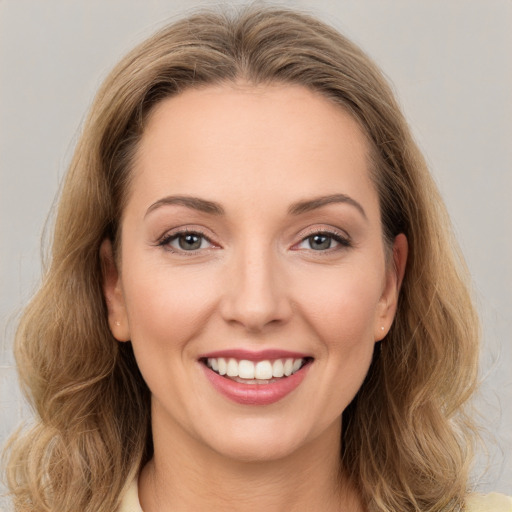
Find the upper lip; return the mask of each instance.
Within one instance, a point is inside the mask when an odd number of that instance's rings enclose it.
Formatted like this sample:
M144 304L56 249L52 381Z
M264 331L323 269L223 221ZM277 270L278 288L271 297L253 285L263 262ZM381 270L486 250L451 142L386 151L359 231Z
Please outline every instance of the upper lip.
M290 358L294 359L311 358L309 354L278 349L268 349L256 351L244 349L226 349L206 353L199 356L199 359L218 358L231 358L239 360L259 361L266 360L286 359Z

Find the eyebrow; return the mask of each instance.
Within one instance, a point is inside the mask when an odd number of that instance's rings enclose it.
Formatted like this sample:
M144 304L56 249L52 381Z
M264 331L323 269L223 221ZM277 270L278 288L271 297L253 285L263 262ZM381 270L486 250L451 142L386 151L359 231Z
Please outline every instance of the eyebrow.
M195 197L185 196L167 196L153 203L147 210L145 216L164 205L177 205L182 206L206 213L216 215L224 215L225 212L222 206L218 203ZM291 205L288 210L288 214L293 215L299 215L322 207L329 204L336 203L343 203L351 205L357 209L366 220L367 218L365 211L361 204L349 196L340 193L331 195L318 197L313 199L297 202Z
M210 201L195 197L183 196L167 196L153 203L147 210L145 216L162 206L167 205L176 205L183 206L209 214L222 215L225 213L221 205L215 202Z
M292 215L299 215L322 207L329 204L336 203L343 203L351 205L357 209L366 220L367 216L365 211L361 204L349 196L340 193L316 198L295 203L290 206L288 213Z

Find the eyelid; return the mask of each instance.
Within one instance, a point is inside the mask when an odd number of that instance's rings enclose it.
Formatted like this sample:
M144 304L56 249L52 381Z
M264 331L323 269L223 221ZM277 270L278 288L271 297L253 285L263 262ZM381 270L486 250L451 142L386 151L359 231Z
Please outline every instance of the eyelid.
M163 247L170 252L181 254L187 254L192 255L207 250L221 248L221 246L212 240L212 236L205 232L208 231L197 225L189 226L179 226L166 231L155 241L154 245ZM298 246L310 237L318 234L330 237L338 244L338 246L321 251L314 252L331 252L337 249L353 247L353 243L349 234L344 230L325 225L323 226L314 226L306 229L299 233L299 240L292 245L291 250L299 250ZM211 247L189 251L176 248L170 246L169 242L178 238L180 235L194 234L199 236L206 240Z
M167 231L157 239L155 245L159 246L172 253L179 254L186 254L191 255L214 248L219 248L220 246L213 241L211 236L207 235L201 227L197 226L180 226ZM192 234L200 236L209 243L211 247L201 249L191 250L188 251L170 246L170 242L176 239L180 236L188 234Z
M322 226L314 226L316 227L311 227L299 234L300 240L293 245L291 250L299 250L298 246L314 235L323 235L331 237L342 248L349 248L353 246L352 240L349 234L345 231L338 228ZM337 249L337 247L331 248L322 251L314 251L319 253L324 252L330 252Z

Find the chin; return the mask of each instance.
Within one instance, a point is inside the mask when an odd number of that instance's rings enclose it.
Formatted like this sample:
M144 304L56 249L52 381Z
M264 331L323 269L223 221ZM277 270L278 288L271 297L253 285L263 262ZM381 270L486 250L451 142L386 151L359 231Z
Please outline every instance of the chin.
M231 439L229 443L222 443L222 445L216 447L216 452L223 457L241 463L262 463L275 461L287 458L297 451L301 443L294 442L276 438L272 439L252 438L245 437L241 439Z
M259 463L275 461L285 459L299 453L314 443L317 436L301 422L294 425L289 421L270 421L255 417L250 420L237 421L229 427L220 428L216 431L217 435L207 440L203 438L217 454L234 461ZM335 426L335 431L338 432L340 427Z

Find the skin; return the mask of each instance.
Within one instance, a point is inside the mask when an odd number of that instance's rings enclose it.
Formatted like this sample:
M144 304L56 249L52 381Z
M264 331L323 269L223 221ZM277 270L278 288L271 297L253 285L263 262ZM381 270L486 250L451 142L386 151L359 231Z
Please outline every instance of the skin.
M152 394L152 421L155 455L139 476L140 501L145 512L176 510L298 511L363 510L358 495L343 477L339 462L341 415L364 381L376 343L383 339L392 324L407 255L407 241L402 234L395 239L391 258L386 258L377 193L369 176L366 140L357 123L342 109L318 94L298 86L235 84L192 89L159 103L151 115L136 157L128 200L121 221L121 255L115 262L109 240L101 246L106 269L104 287L112 333L120 341L131 340L138 364ZM314 360L300 386L279 402L263 406L238 405L218 393L206 379L198 357L205 352L238 348L252 350L274 348L308 353ZM166 204L163 198L179 195L217 202L223 214L201 211L183 204ZM298 213L289 213L295 203L343 193L355 202L332 202ZM197 251L180 250L179 238L168 239L184 228L205 235ZM309 236L328 232L349 240L349 247L328 237L320 251Z

